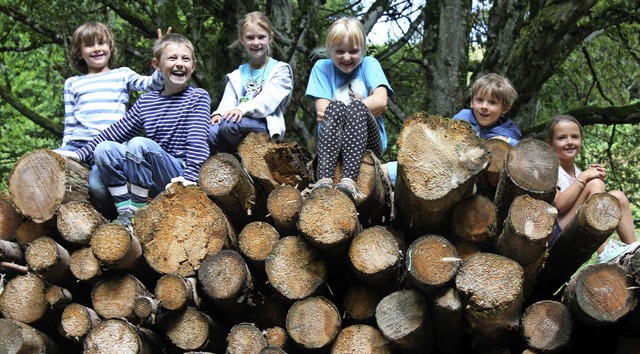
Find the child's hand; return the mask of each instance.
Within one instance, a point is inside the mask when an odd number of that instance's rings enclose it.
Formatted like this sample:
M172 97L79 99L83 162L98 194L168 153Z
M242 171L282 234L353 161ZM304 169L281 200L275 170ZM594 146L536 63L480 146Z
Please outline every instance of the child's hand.
M52 150L56 153L64 157L66 157L73 160L77 162L79 162L79 156L76 152L65 150Z
M495 139L502 140L508 143L509 143L509 138L502 136L495 136L490 138L491 139Z
M212 125L217 123L221 122L223 116L217 113L211 116L210 121Z
M585 182L585 183L592 179L596 178L600 179L604 181L605 180L607 175L605 169L600 165L598 165L593 167L592 168L590 164L590 167L579 175L579 178Z
M158 28L157 31L157 35L158 39L162 39L162 37L163 37L161 28ZM166 33L167 34L171 33L172 31L172 27L168 27Z
M169 189L168 188L175 183L181 184L184 186L196 185L196 182L187 180L182 176L177 177L173 178L172 178L170 183L166 185L165 189Z
M225 114L225 118L228 122L229 121L240 123L240 122L242 119L243 115L241 111L236 108L233 108Z

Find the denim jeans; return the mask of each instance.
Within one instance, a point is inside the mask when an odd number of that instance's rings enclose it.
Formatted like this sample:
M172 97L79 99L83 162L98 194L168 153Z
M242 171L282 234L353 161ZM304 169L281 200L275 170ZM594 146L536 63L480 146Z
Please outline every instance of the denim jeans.
M90 200L93 206L106 217L109 218L115 217L117 213L107 186L102 181L100 173L95 164L89 166L90 169L88 177L88 184ZM70 141L65 146L55 149L59 151L63 150L66 151L75 151L83 147L88 141Z
M251 132L267 132L266 118L260 118L244 117L238 122L233 122L222 119L221 122L211 125L209 132L208 140L210 145L212 155L218 152L226 152L231 153L235 152L242 138Z
M125 143L119 143L111 141L106 141L99 143L94 152L94 160L103 182L108 187L122 186L129 182L138 186L149 189L149 197L154 197L164 190L165 186L170 183L172 178L180 176L183 172L183 161L169 154L153 140L142 137L136 137Z

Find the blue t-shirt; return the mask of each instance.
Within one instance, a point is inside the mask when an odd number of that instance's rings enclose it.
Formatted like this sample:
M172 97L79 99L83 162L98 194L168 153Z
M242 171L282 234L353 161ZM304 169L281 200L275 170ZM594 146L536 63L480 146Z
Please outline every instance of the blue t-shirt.
M478 122L471 109L463 109L452 118L455 120L461 120L469 122L479 137L485 139L489 139L498 136L502 136L509 138L508 142L510 146L516 145L520 139L522 135L518 128L511 120L501 116L498 120L498 124L490 127L482 127Z
M330 59L322 59L317 61L311 72L305 95L305 97L313 100L317 99L338 100L348 105L354 99L362 99L368 97L372 91L380 86L384 86L387 90L387 96L392 96L394 92L390 86L379 62L374 57L366 56L358 67L350 73L344 73L336 67ZM380 132L383 152L387 146L387 136L383 120L380 116L376 118Z
M266 81L270 76L271 71L278 61L270 58L265 66L257 70L252 69L249 63L242 64L239 68L241 76L242 88L240 99L240 103L249 101L260 93Z

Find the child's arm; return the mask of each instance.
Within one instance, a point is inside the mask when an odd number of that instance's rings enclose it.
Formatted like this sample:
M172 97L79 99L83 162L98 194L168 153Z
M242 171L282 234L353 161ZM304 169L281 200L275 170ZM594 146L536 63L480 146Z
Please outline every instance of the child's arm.
M328 106L331 101L327 99L319 98L315 100L315 106L317 114L317 122L321 122L324 118L324 114L327 106Z
M558 191L554 199L553 204L558 211L558 215L562 215L572 208L578 201L583 203L587 196L580 198L584 190L586 184L593 179L600 179L604 181L606 177L606 173L602 167L598 165L598 166L591 167L581 173L571 185L562 192Z
M266 82L261 92L255 97L249 101L238 104L235 108L237 109L236 116L241 112L238 122L244 116L256 118L264 118L274 113L282 103L282 102L290 97L293 87L293 75L290 65L279 65L273 68L275 71L267 83Z
M367 107L374 117L377 117L383 113L387 110L388 99L386 87L382 86L378 86L373 92L372 94L364 99L363 102Z
M227 81L223 95L218 106L216 110L211 113L211 124L219 122L224 116L229 111L237 105L238 101L238 97L236 92L230 79L227 79Z

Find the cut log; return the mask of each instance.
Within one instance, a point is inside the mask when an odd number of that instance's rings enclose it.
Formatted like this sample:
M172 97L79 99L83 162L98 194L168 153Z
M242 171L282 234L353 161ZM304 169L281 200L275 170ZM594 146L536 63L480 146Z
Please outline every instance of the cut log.
M4 289L0 294L0 311L4 318L11 319L24 323L29 324L33 323L43 318L47 311L47 303L45 297L46 283L39 277L32 273L17 276L9 281L4 287Z
M226 305L230 305L234 303L242 303L252 288L252 277L247 265L241 255L237 252L233 250L222 250L204 259L198 271L198 280L201 285L203 290L211 299L220 304Z
M75 251L71 254L71 258L69 268L75 278L81 281L91 283L97 280L100 276L102 272L102 264L95 256L91 248L87 247Z
M70 304L63 310L60 321L60 332L64 337L80 341L90 330L101 322L99 315L92 309L77 303Z
M227 337L227 348L226 353L229 354L258 353L267 346L267 342L263 335L261 330L257 328L254 324L248 323L241 323L234 326L230 331Z
M159 301L154 298L150 296L139 296L134 300L133 309L134 314L144 323L155 324L157 315L158 315L160 308Z
M183 308L190 304L194 304L196 306L200 306L200 300L196 288L197 281L194 277L188 278L167 274L159 278L156 284L155 291L155 299L157 299L162 307L168 310L178 310Z
M177 347L183 350L208 350L214 348L215 341L213 320L206 314L192 307L187 307L181 310L171 312L164 316L159 325L173 344Z
M73 296L70 290L61 287L56 285L51 285L46 288L45 294L45 299L51 309L59 309L65 307L73 301Z
M138 319L134 312L134 307L135 301L138 297L151 296L140 281L132 275L128 274L116 274L104 278L95 285L91 293L92 307L99 315L106 319L115 318L120 318L132 320Z
M524 139L509 150L505 158L504 167L497 188L494 200L497 210L497 217L498 235L502 230L502 225L508 214L509 208L517 196L526 194L536 199L542 200L551 204L556 194L557 174L559 163L557 156L553 149L543 141L534 139Z
M358 283L349 287L342 298L342 303L344 310L344 315L345 319L353 320L357 323L369 322L375 319L375 309L381 298L380 294L375 289L368 285Z
M517 262L523 267L524 275L524 291L525 297L529 294L546 258L549 243L554 231L557 214L557 209L544 201L533 198L527 195L522 195L515 198L510 208L508 216L505 222L502 234L498 237L496 245L496 252Z
M524 339L528 347L538 352L555 352L560 351L566 348L570 341L573 328L572 318L569 310L566 306L559 302L550 300L543 300L530 305L525 311L521 320L521 331Z
M59 234L56 225L55 219L53 219L43 223L37 223L29 219L25 218L21 222L16 231L16 241L22 248L26 248L27 244L31 243L38 238L44 236L50 237L55 239Z
M611 261L614 262L622 266L630 280L637 286L640 286L640 243L636 243L625 252L620 255Z
M148 329L133 325L123 320L117 319L108 319L93 327L87 335L83 343L84 350L83 354L103 354L120 353L143 354L153 354L162 352L162 345L159 337Z
M151 272L146 263L143 257L142 248L138 239L131 234L128 229L119 224L109 223L101 226L97 229L91 238L90 242L91 250L100 263L109 269L125 271L139 276L147 272Z
M5 354L57 353L61 349L49 336L30 326L16 320L0 318L0 353Z
M468 242L476 244L486 250L494 239L496 228L496 211L495 206L492 201L485 197L480 195L473 195L459 201L452 209L451 224L451 235L455 238Z
M281 237L274 227L267 223L259 221L255 221L246 225L239 234L238 239L239 252L254 265L259 266L260 269L264 269L264 262L267 256L279 239Z
M87 202L89 197L88 192L88 168L75 161L63 157L52 151L44 149L39 149L23 154L14 165L9 177L8 186L14 203L21 214L38 223L42 223L52 219L61 205L75 200Z
M379 288L386 288L390 286L395 289L399 275L399 266L401 262L401 252L397 242L393 234L383 227L379 226L375 226L364 230L357 235L351 242L348 253L349 259L357 277L366 283L371 284Z
M296 300L305 298L314 294L321 285L325 283L327 275L326 264L315 249L307 242L302 238L295 236L287 236L279 240L267 257L265 261L265 269L269 282L276 292L285 298L291 300Z
M7 241L3 240L0 240L0 261L7 262L12 262L21 264L25 264L25 259L24 254L20 245L16 242Z
M92 206L88 202L72 201L61 206L56 217L57 227L60 234L65 240L75 245L88 245L92 235L99 227L108 221Z
M535 286L530 296L534 301L546 298L557 290L588 260L613 232L617 228L621 215L620 205L617 199L608 193L598 193L588 198L578 211L576 215L559 235L550 250L544 265L537 278Z
M288 185L282 185L275 188L269 195L267 201L267 208L276 228L280 234L285 236L297 234L297 224L301 207L302 207L302 196L300 191L295 187Z
M174 274L188 277L195 275L203 259L219 251L225 244L229 244L229 229L226 217L220 208L212 202L204 192L197 186L191 186L185 187L180 184L172 184L172 186L159 195L147 206L137 211L134 226L134 233L142 245L145 258L147 262L153 269L162 274Z
M523 271L521 266L516 262L506 257L489 253L478 253L464 261L455 279L456 288L467 302L466 316L471 328L482 334L490 340L499 340L505 329L516 328L520 318L520 311L523 301Z
M389 181L384 175L381 169L379 160L372 151L366 149L360 167L357 182L358 190L363 194L363 198L357 198L356 203L360 222L364 225L368 226L388 224L391 220L392 208L392 187Z
M312 192L303 202L299 218L299 229L312 244L322 249L334 249L346 243L358 232L359 226L358 217L355 205L345 194L335 189L320 189Z
M610 325L614 323L634 309L638 302L638 297L627 278L624 269L616 264L605 263L601 264L593 264L581 269L579 273L569 281L563 292L562 302L570 308L572 314L580 323L591 326L598 327Z
M0 191L0 240L5 240L7 241L15 239L15 233L22 219L22 215L18 212L12 202L9 194L3 191Z
M432 235L427 235L416 239L410 246L407 252L405 262L406 273L408 278L409 283L419 289L428 293L452 283L460 266L461 260L454 246L446 239L440 236Z
M395 204L397 208L397 222L404 227L411 238L430 233L444 235L449 233L450 211L454 205L471 192L477 176L489 163L489 155L485 141L478 137L467 123L435 116L427 116L423 113L416 113L406 120L398 137L398 169L395 187Z
M499 139L487 139L486 143L490 156L490 161L488 167L479 174L476 182L477 194L481 195L492 201L494 200L496 190L499 182L500 176L504 167L505 157L511 148L509 144L503 140Z
M388 339L403 350L420 350L426 353L431 352L433 347L433 329L425 297L418 290L408 289L394 292L384 297L379 303L376 308L376 323L383 336Z
M307 349L316 349L326 347L329 343L335 339L341 327L341 317L335 305L328 299L318 296L296 301L289 310L286 320L286 329L292 339L301 347Z
M261 203L257 204L257 193L252 180L248 173L240 163L236 157L228 153L218 153L213 156L203 163L199 173L198 184L213 201L224 210L237 227L242 227L250 220L251 215L260 215L264 213Z
M267 346L260 351L259 354L287 354L287 352L283 349L279 347L271 346Z
M55 284L69 284L74 283L69 269L70 261L70 256L69 252L50 237L43 236L35 240L29 244L25 251L25 259L29 268L46 279Z
M285 329L276 325L275 327L268 328L264 330L264 336L266 340L269 347L273 347L284 348L287 344L289 338L287 333Z
M391 354L393 351L390 342L381 334L379 330L371 326L362 324L357 324L345 328L340 331L336 339L332 345L331 352L333 354L349 353L370 354Z
M438 325L434 326L435 343L436 353L448 354L463 353L463 336L466 331L464 315L464 305L458 292L453 288L449 287L438 291L434 296L433 303L433 323Z
M268 194L279 185L286 184L302 190L308 186L314 179L307 168L307 164L311 161L312 157L308 150L294 142L288 142L276 143L271 141L267 133L257 133L251 132L242 140L237 149L242 162L245 167L256 183L260 184L261 188Z

